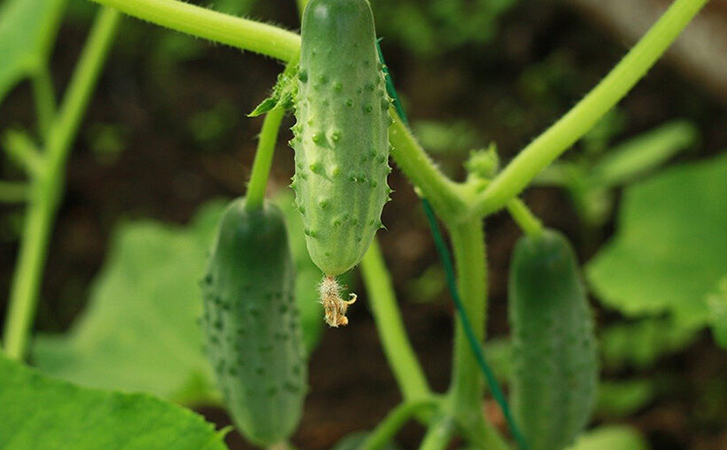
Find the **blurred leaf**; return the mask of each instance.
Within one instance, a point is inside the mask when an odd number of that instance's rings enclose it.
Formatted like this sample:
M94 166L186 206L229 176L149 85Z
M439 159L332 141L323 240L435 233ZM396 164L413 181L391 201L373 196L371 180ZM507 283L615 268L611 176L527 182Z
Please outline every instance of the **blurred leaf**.
M58 450L71 448L75 450L168 450L222 450L227 448L222 441L222 434L215 432L213 425L205 422L202 417L188 410L145 395L98 391L79 387L49 378L32 369L0 356L0 404L8 406L0 409L0 448L7 450Z
M202 305L197 283L204 270L206 255L219 217L224 207L224 202L216 202L202 209L191 226L185 229L149 221L139 222L120 227L113 240L107 262L93 286L88 307L66 336L40 335L35 342L32 355L39 368L56 376L85 386L147 392L179 402L202 402L214 397L214 388L208 361L202 351L201 332L197 323Z
M31 77L38 73L47 63L48 57L62 16L65 0L6 0L0 7L0 53L1 57L0 70L0 104L11 89L25 77Z
M727 189L727 154L709 161L675 167L625 191L616 235L587 266L587 277L595 292L605 304L631 316L670 314L678 325L689 327L703 327L709 319L706 297L727 272L727 206L723 196Z
M698 131L689 121L674 121L642 134L619 145L606 153L596 164L592 169L594 178L604 187L611 187L628 183L660 166L679 152L691 146L697 141Z
M407 298L416 303L428 303L434 301L446 288L446 276L443 268L438 264L431 264L419 277L409 280L406 285Z
M631 323L619 323L609 326L600 335L600 349L604 365L609 369L614 370L621 369L627 366L642 370L653 365L661 356L679 351L685 348L696 339L697 333L694 328L680 327L671 320L662 318L647 318Z
M648 450L649 447L645 439L632 427L620 425L609 425L600 427L593 430L582 435L569 450Z
M653 400L656 394L656 387L653 381L648 379L642 380L610 381L599 381L599 391L596 409L597 414L604 415L611 417L626 417L635 413L644 407Z

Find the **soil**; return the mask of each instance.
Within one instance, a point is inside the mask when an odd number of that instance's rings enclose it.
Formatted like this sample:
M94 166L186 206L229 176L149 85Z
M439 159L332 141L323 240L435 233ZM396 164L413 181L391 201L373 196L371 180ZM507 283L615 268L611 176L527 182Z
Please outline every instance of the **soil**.
M212 197L241 195L251 166L260 119L244 118L267 94L282 66L271 60L219 46L204 46L192 57L159 51L167 33L137 21L126 20L85 120L69 162L66 193L51 242L36 330L65 330L84 305L88 286L102 265L110 235L119 220L144 217L185 224L199 205ZM455 49L432 61L417 60L406 49L384 39L382 47L412 120L467 121L482 137L481 146L495 140L505 161L575 103L625 53L625 48L568 8L553 2L523 2L502 17L499 37L484 46ZM348 328L328 331L311 361L311 387L302 424L293 441L298 447L313 450L328 448L349 432L370 429L401 399L380 347L374 323L362 300L352 309ZM395 170L389 181L395 192L383 215L388 230L380 236L395 281L407 327L432 386L441 391L448 385L453 310L443 293L425 304L408 297L406 280L419 276L437 260L417 197L403 175ZM704 399L697 395L701 385L727 375L725 358L706 334L684 354L664 359L653 371L668 373L682 382L672 395L663 396L628 420L648 436L655 450L727 450L727 431L715 418L725 414L699 414ZM620 138L630 137L670 119L685 117L695 122L704 135L698 150L680 159L700 159L727 148L727 107L662 63L658 65L621 105L630 118ZM519 231L507 215L500 214L486 223L490 277L489 336L507 334L505 291L508 260ZM580 224L567 196L557 189L530 189L523 198L546 224L568 233L578 245ZM86 25L81 14L63 26L52 63L57 87L65 86L86 33ZM549 84L547 94L532 93L518 81L526 70L549 59L554 54L568 70ZM30 86L22 85L0 109L0 129L19 124L32 125ZM8 292L17 247L12 220L0 224L0 292ZM221 105L229 111L227 128L201 137L190 131L190 120ZM290 137L286 126L275 159L272 184L283 189L292 173L292 151L284 145ZM287 2L268 1L254 14L293 28L297 25ZM415 424L406 427L398 440L404 449L416 447L423 428ZM103 151L103 129L122 144L120 153ZM200 409L222 427L230 421L220 409ZM231 449L250 448L234 431L227 437ZM723 386L713 408L727 410L727 395ZM20 215L20 208L3 206L2 217ZM618 317L614 312L598 311L602 324ZM579 246L580 258L586 262L595 249ZM496 423L503 423L494 407L483 405ZM2 173L17 177L17 171L3 162ZM608 225L603 239L607 238L614 225Z

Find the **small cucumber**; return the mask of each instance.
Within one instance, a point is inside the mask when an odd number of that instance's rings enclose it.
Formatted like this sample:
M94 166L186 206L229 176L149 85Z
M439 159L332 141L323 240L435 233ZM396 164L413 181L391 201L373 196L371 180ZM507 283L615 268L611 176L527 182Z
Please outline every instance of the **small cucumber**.
M266 447L287 439L294 431L301 417L302 407L307 388L307 364L302 341L300 321L294 300L294 264L289 247L284 216L276 206L266 203L260 210L246 211L244 197L232 202L222 215L202 286L204 297L203 325L205 329L207 353L215 370L217 382L234 420L241 431L251 442Z
M588 422L595 399L598 371L593 318L579 273L576 257L567 239L558 232L546 229L540 237L525 236L517 243L511 264L509 279L509 314L513 345L512 353L513 369L511 384L513 414L532 450L559 450L569 445Z
M335 277L349 270L361 261L381 223L381 212L391 192L387 184L389 147L387 130L391 120L388 112L390 101L385 90L384 77L378 60L373 15L368 0L310 0L304 12L301 33L301 57L299 71L299 87L295 105L296 124L293 128L296 169L292 185L296 193L297 205L303 217L308 250L314 263L329 277Z

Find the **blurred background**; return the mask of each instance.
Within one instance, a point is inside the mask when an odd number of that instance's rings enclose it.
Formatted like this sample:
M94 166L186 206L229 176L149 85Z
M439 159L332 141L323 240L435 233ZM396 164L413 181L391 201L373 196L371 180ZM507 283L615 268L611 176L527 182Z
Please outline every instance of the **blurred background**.
M31 362L80 383L95 370L79 375L68 367L83 354L65 333L95 297L123 301L139 290L133 285L110 294L108 261L129 259L133 223L151 227L150 245L161 245L153 233L163 234L171 259L188 249L184 233L204 222L198 211L211 200L242 195L251 166L262 118L245 117L268 95L282 66L273 60L178 34L126 16L68 162L66 191L51 241L35 328L43 336ZM496 143L503 163L576 103L614 64L671 2L664 0L526 0L372 0L381 46L417 137L447 173L460 180L465 176L463 165L470 151ZM616 221L624 190L647 175L643 173L614 185L593 187L583 173L613 148L645 136L668 154L659 166L687 164L719 157L727 145L727 0L712 0L667 56L599 126L564 157L579 175L565 178L552 171L526 192L523 198L544 223L567 233L576 245L582 262L589 262L618 229ZM671 311L625 316L619 307L594 300L603 341L605 386L594 423L628 423L643 432L653 449L727 450L727 359L705 326L675 327ZM350 310L350 327L323 331L311 358L310 390L304 419L293 443L304 449L325 449L350 432L372 428L400 398L378 342L375 326L366 307L365 291L354 274L348 283L363 299ZM403 175L395 169L388 181L395 191L383 214L385 229L379 234L413 344L435 389L444 390L448 384L453 311L418 198ZM490 278L489 355L503 379L507 371L506 279L510 253L520 231L505 213L486 221ZM58 96L70 77L97 7L90 2L70 0L50 61ZM4 312L23 225L23 205L0 205L0 315ZM218 0L202 5L298 30L297 12L293 0ZM33 127L35 113L30 82L13 88L0 107L0 130ZM286 190L293 171L292 150L286 145L294 118L285 118L271 179L270 196ZM414 449L423 430L412 424L402 432L400 446ZM230 423L221 408L199 404L197 409L222 426ZM5 179L20 179L20 170L3 158L0 169ZM231 448L250 448L235 431L227 437ZM497 425L506 428L495 405L482 405ZM124 332L124 324L116 321L105 332ZM183 399L188 382L170 398ZM135 335L142 344L154 336Z

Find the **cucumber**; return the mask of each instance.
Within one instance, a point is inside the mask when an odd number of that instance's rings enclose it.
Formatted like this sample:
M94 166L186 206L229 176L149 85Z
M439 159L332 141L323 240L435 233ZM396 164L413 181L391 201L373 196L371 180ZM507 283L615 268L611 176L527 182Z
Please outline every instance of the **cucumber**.
M381 213L391 191L387 185L389 148L388 135L390 101L386 93L383 73L377 54L373 15L367 0L311 0L305 9L302 22L298 93L295 102L296 123L291 144L295 151L295 174L291 185L296 193L296 203L304 222L307 247L313 262L330 278L347 272L361 261L377 230L382 227Z
M215 371L217 382L236 425L251 442L266 447L285 440L293 433L299 422L307 389L307 363L303 346L299 315L294 302L294 265L289 246L284 217L281 211L274 205L267 203L259 210L249 211L245 209L245 198L237 198L227 208L221 218L202 285L204 298L203 326L206 332L206 350Z
M558 232L546 229L540 237L525 236L516 244L509 274L509 313L511 332L513 337L511 395L513 414L532 450L559 450L569 445L588 422L594 403L597 385L598 370L593 318L579 272L575 254L566 238Z

